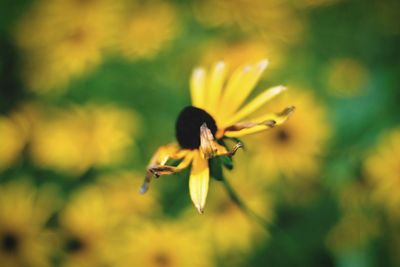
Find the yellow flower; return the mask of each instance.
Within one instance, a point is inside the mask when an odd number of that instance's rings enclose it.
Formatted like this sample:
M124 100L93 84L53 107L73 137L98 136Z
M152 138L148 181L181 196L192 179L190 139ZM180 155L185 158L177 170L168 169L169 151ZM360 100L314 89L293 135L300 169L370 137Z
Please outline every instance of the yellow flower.
M62 266L74 266L78 267L101 266L111 265L115 260L113 239L117 231L118 221L116 216L109 207L106 199L99 188L93 186L82 189L73 195L67 206L62 211L60 215L60 223L62 240L61 245L64 250L63 261Z
M227 66L233 69L245 64L256 64L260 58L269 58L271 61L270 69L278 67L283 58L283 55L281 46L275 46L271 43L257 39L243 39L245 40L233 41L213 41L206 45L205 51L201 61L207 64L211 64L219 60L223 60Z
M52 247L52 240L50 232L44 228L44 227L55 208L57 202L54 197L54 191L49 188L45 189L37 190L28 183L15 181L7 184L0 184L0 261L2 266L12 267L27 266L50 266L49 258Z
M365 161L364 168L365 173L369 182L372 187L372 199L377 203L382 206L391 217L397 221L400 217L400 212L399 208L400 202L400 196L398 193L400 186L400 129L396 128L384 135L377 147L373 150Z
M121 220L127 221L128 219L139 220L145 216L155 215L160 209L156 201L156 191L149 192L150 196L145 198L140 195L132 193L132 188L139 188L143 176L133 172L120 172L120 173L101 176L98 181L98 185L107 201L107 205L119 216Z
M193 218L193 226L201 229L207 239L210 239L215 246L215 250L227 255L231 252L235 252L239 251L248 252L254 245L258 241L265 240L268 236L268 231L264 227L268 226L260 224L272 222L274 216L273 209L273 202L271 197L265 189L259 185L256 172L255 172L250 160L244 160L243 164L236 166L230 176L229 183L235 190L238 196L243 200L246 207L259 218L253 217L252 214L248 214L235 203L234 203L221 182L215 182L209 196L207 214L206 218L192 217L191 212L187 214L189 218ZM259 221L261 217L263 221Z
M135 2L128 12L120 30L120 35L118 39L119 48L122 54L128 58L132 59L145 58L151 58L155 56L162 47L176 35L178 28L177 14L173 8L168 4L164 2L140 4L136 3Z
M24 133L17 123L11 118L0 116L0 171L6 168L16 161L20 154L26 142Z
M34 161L39 165L56 169L74 174L78 174L83 172L92 166L105 166L120 163L124 158L133 143L133 138L137 132L137 126L138 120L136 116L133 112L111 106L90 104L82 107L72 107L65 110L53 109L55 110L47 110L50 114L45 114L46 108L42 113L34 128L30 148L31 155Z
M200 21L209 25L216 26L223 25L232 27L236 30L238 25L244 32L253 34L259 37L261 36L267 40L280 41L285 41L281 43L295 42L300 38L303 31L303 23L293 7L288 1L272 0L255 0L251 1L235 0L205 0L196 2L195 7L196 16Z
M334 252L339 253L354 249L360 248L365 246L374 238L379 234L379 218L373 213L373 209L370 200L370 188L360 182L352 182L344 187L339 193L339 207L342 212L342 215L340 219L329 232L326 241L328 247Z
M188 228L185 224L177 223L163 223L161 224L145 223L142 227L131 231L126 234L127 240L123 247L123 255L120 260L122 262L117 266L135 266L158 267L184 267L188 266L195 267L208 267L214 265L210 262L211 256L209 249L209 243L198 237L194 231Z
M61 89L72 78L92 69L102 61L104 49L111 45L115 34L114 29L118 26L115 14L117 10L116 5L117 1L102 0L86 1L65 0L47 1L36 1L32 8L22 19L17 28L16 36L17 42L26 53L24 72L24 79L30 89L41 92L56 88Z
M296 1L296 5L301 8L313 8L330 6L336 4L343 0L303 0L299 1Z
M324 148L329 136L329 126L327 122L326 111L324 107L315 97L311 92L305 91L292 91L290 95L286 95L282 98L280 103L276 101L277 106L283 106L288 103L293 103L298 109L295 116L285 123L273 131L267 133L254 136L248 146L253 146L256 151L255 159L263 170L266 176L273 178L280 173L284 174L289 178L295 178L290 180L298 184L304 182L304 179L298 179L299 175L303 177L311 177L317 172L320 162L318 158L324 153Z
M176 137L179 144L172 144L160 147L149 163L146 178L141 190L146 191L152 175L158 176L177 172L191 165L191 172L189 180L189 190L192 201L199 212L203 212L207 196L210 176L209 161L217 156L225 159L234 155L237 150L243 145L238 141L233 148L229 150L223 141L230 137L239 137L249 134L269 129L284 122L293 111L294 107L290 106L277 113L268 113L257 117L252 114L270 100L285 90L285 86L277 86L264 91L249 101L249 103L245 103L268 64L267 60L262 60L257 64L238 67L228 79L227 70L223 62L216 63L210 71L203 68L196 68L193 73L190 82L192 102L192 106L185 107L180 113L176 122ZM182 161L176 166L167 165L169 159Z
M344 58L342 59L337 59L330 63L327 70L327 77L328 89L334 94L340 96L345 96L349 97L354 96L359 94L362 88L366 84L368 77L368 72L362 64L356 60L349 58Z

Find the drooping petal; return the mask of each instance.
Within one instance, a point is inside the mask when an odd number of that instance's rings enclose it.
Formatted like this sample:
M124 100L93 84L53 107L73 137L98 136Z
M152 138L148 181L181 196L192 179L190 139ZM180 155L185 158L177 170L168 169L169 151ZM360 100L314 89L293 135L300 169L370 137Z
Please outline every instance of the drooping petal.
M252 119L252 121L261 122L259 123L251 123L247 125L248 127L237 127L235 130L235 127L230 127L226 128L225 132L225 136L232 137L241 137L250 134L256 133L262 131L267 130L273 127L281 124L285 122L295 110L295 107L291 106L286 108L282 111L278 113L274 114L267 114L257 118ZM273 124L267 122L274 122ZM245 126L245 124L238 124Z
M166 163L169 158L176 158L177 154L185 154L187 150L180 150L179 146L177 144L173 143L171 144L170 144L159 147L152 157L148 165L148 166L155 165L163 165ZM182 158L185 155L181 155Z
M203 108L205 100L206 80L206 70L203 68L195 68L193 72L191 77L190 84L191 97L192 101L192 105L201 108Z
M281 93L282 92L287 88L283 86L276 86L265 91L257 96L242 108L235 114L232 116L226 121L225 121L223 125L220 125L220 127L224 128L237 122L248 116L274 97Z
M168 144L160 147L152 157L147 167L147 172L145 176L143 184L140 189L140 192L143 193L147 192L151 179L153 175L159 176L161 175L170 174L181 170L186 167L190 164L191 158L190 150L183 149L185 150L180 149L177 144ZM169 159L180 159L184 158L183 160L177 167L165 165Z
M197 209L199 213L203 213L206 200L208 192L209 182L209 170L208 163L207 159L203 158L200 151L196 150L194 153L191 172L189 180L189 186L190 196L193 203Z

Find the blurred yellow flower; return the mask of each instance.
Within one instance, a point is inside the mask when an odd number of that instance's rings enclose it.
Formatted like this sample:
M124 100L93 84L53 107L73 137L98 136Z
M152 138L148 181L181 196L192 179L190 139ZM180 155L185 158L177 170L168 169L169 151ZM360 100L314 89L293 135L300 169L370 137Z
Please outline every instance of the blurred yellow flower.
M268 60L262 60L256 64L243 66L236 69L228 79L225 62L218 62L208 71L204 68L199 67L194 70L190 81L192 105L184 108L179 115L176 124L176 136L179 146L175 143L160 147L149 163L146 176L141 191L146 193L152 176L157 176L179 172L191 165L191 172L189 180L189 190L192 201L199 213L203 212L208 191L210 175L209 160L215 157L232 157L242 145L239 141L231 150L223 143L222 138L234 138L270 129L285 122L294 110L294 106L289 106L278 113L265 113L259 117L254 116L254 112L285 90L285 86L276 86L265 90L245 104L268 64ZM182 160L177 166L167 165L167 159Z
M329 232L326 241L327 247L334 252L339 253L354 249L358 249L368 245L369 242L379 234L379 219L372 211L373 208L370 201L370 188L366 185L357 181L347 185L338 192L339 205L342 215L340 219Z
M121 172L102 176L98 179L98 184L104 196L107 200L107 204L120 218L126 222L131 220L135 221L140 220L144 217L156 214L160 211L160 208L157 201L157 191L149 192L148 196L145 197L132 190L140 187L142 180L142 175L134 172Z
M374 148L366 159L364 165L364 172L372 188L372 198L374 202L382 206L385 210L394 220L399 221L400 215L400 211L399 207L400 203L400 197L399 193L400 185L400 129L397 128L390 131L383 136L376 148Z
M12 267L29 266L37 266L41 267L50 266L49 257L54 244L50 232L43 227L45 225L55 209L57 204L57 201L53 190L49 188L43 188L38 190L28 183L15 181L7 184L0 184L0 262L2 266Z
M133 139L137 133L138 125L139 122L136 115L131 111L125 110L111 106L90 104L85 106L68 108L67 110L56 109L48 111L50 114L42 114L40 119L36 123L30 145L30 150L32 158L37 164L46 167L77 174L81 173L92 166L103 166L116 164L122 161L133 144Z
M21 152L24 147L26 142L24 133L18 124L11 118L3 116L0 116L0 171L8 167L17 160Z
M296 5L301 8L309 8L326 7L335 4L343 0L299 0L301 1L296 1Z
M378 221L376 217L369 216L365 213L355 212L357 213L351 213L345 212L344 214L337 224L332 228L327 237L326 241L328 248L337 253L359 248L366 246L372 237L376 237L379 231L379 226Z
M120 31L118 39L118 45L120 50L123 55L130 59L151 58L155 56L167 42L174 38L178 30L178 22L177 15L173 7L165 2L144 2L140 4L134 3L127 12L123 22Z
M89 1L59 0L53 1L43 0L34 3L33 7L21 20L17 27L16 38L19 45L26 53L24 73L24 79L29 88L39 92L62 88L69 80L91 69L102 61L104 49L112 44L115 34L114 29L118 26L116 3L119 1L99 0Z
M245 64L256 64L260 58L269 58L271 62L269 68L277 68L283 59L282 47L275 46L270 42L254 39L246 39L248 40L232 41L212 41L208 44L206 44L204 55L202 57L202 61L205 65L209 65L216 61L223 60L230 69L234 69Z
M249 210L264 220L263 222L244 211L234 203L226 191L222 182L215 182L211 191L208 202L207 216L203 217L193 217L188 212L189 218L193 218L195 227L201 229L206 238L211 240L211 243L215 245L215 250L226 255L230 255L229 252L249 252L256 242L264 240L269 237L266 229L267 225L260 225L260 223L271 222L274 216L272 196L257 182L260 180L255 177L257 174L252 167L250 160L244 160L243 164L238 165L230 174L229 182Z
M328 65L327 70L327 82L328 88L333 95L349 97L354 96L359 94L362 88L366 84L368 77L368 72L364 66L361 63L354 59L348 58L341 59L337 59L333 61Z
M234 27L238 25L246 32L263 37L267 40L273 40L273 42L281 41L288 42L295 42L300 38L303 31L303 23L300 16L295 11L290 1L272 0L255 0L251 1L235 0L205 0L203 1L196 1L195 8L195 16L202 22L212 26L224 25Z
M138 135L140 131L140 122L139 115L133 111L109 105L92 105L87 105L87 115L91 122L91 143L93 151L92 155L93 159L93 164L98 166L115 164L124 160L125 159L129 149L134 145L134 140Z
M273 178L282 173L296 183L303 183L305 177L311 177L317 173L320 162L319 158L324 152L324 148L329 136L329 125L326 114L326 110L322 103L309 91L294 90L289 94L282 97L281 101L276 101L273 106L267 107L275 109L288 103L294 104L297 108L295 116L273 131L253 136L248 144L256 151L255 160L262 169L266 176ZM303 176L302 180L297 176Z
M157 224L143 222L142 227L131 231L126 234L127 242L123 248L123 255L120 260L122 262L117 266L135 266L158 267L184 267L188 266L195 267L209 267L215 265L211 261L212 257L209 248L209 243L202 239L191 229L183 223L178 222L172 223L163 223Z
M60 212L60 230L63 237L61 243L62 248L64 249L62 266L69 267L109 266L113 264L115 260L115 251L113 246L118 238L116 237L118 222L116 214L109 208L107 199L103 195L100 189L94 186L81 189L73 195L65 208Z

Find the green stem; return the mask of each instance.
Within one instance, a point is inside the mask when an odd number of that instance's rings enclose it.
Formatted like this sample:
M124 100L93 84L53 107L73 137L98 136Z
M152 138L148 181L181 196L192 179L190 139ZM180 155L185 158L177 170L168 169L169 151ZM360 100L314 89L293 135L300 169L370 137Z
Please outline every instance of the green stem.
M266 219L259 215L248 207L240 197L239 195L233 188L226 178L221 180L222 181L227 192L231 200L245 213L256 220L258 223L262 225L265 230L268 230L269 223Z

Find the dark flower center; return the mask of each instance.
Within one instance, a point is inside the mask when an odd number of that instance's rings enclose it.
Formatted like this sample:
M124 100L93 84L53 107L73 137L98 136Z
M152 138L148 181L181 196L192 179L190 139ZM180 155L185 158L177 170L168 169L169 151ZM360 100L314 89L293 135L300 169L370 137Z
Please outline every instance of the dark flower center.
M84 250L86 246L84 242L81 239L77 238L71 238L66 242L65 249L67 252L74 253Z
M154 257L154 264L155 262L156 266L163 267L167 267L171 265L171 262L169 256L164 253L156 253Z
M17 236L13 233L9 232L6 232L1 238L1 246L2 250L8 253L12 253L17 251L19 246L19 240Z
M283 129L278 129L276 133L276 137L277 141L281 143L285 143L289 141L290 137L290 135L287 131Z
M217 126L215 121L210 114L202 109L191 106L186 106L180 113L177 119L176 124L176 138L179 144L182 148L191 149L195 149L199 148L200 144L200 126L205 122L214 136L217 130Z

